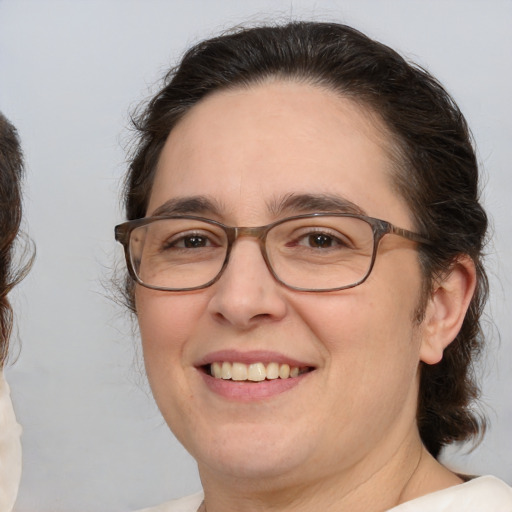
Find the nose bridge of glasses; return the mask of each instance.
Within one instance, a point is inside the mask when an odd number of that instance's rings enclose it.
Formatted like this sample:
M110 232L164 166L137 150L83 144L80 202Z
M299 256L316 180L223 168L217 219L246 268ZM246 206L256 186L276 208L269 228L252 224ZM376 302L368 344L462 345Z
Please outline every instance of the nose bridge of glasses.
M265 260L267 259L265 254L264 243L266 235L268 228L267 226L259 226L255 227L235 227L231 228L228 232L229 245L232 246L237 239L242 238L256 238L259 244L260 248Z
M258 240L263 241L266 231L267 227L235 227L234 230L234 240L243 237L257 238Z
M266 253L265 246L265 238L268 231L268 226L259 226L257 227L234 227L229 229L228 234L229 244L230 248L233 246L234 242L241 238L255 238L260 247L260 250L267 266L269 265ZM230 249L228 249L228 254L229 256Z

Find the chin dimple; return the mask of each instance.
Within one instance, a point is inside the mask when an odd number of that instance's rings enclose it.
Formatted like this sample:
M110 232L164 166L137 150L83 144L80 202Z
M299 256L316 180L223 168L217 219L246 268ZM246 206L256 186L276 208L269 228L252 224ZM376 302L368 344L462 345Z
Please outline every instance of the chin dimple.
M310 368L304 368L271 362L265 364L261 362L249 364L245 364L240 362L214 362L206 367L208 373L213 377L217 379L240 381L260 382L266 380L285 379L297 377L302 374L308 372Z

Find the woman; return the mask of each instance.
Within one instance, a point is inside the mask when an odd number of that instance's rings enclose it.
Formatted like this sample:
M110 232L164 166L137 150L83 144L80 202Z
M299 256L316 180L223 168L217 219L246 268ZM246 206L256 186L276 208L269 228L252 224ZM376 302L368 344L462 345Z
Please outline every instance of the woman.
M471 407L478 390L469 368L482 346L479 318L487 295L487 281L481 258L488 220L478 200L478 170L465 119L441 85L426 72L405 62L397 53L346 26L320 23L292 23L285 26L243 30L197 44L167 76L162 90L151 100L137 122L139 136L126 181L125 197L128 222L116 227L116 238L124 244L129 272L125 293L139 321L146 369L155 399L168 425L198 463L204 493L150 509L155 511L328 510L373 511L512 510L512 489L493 477L470 479L450 471L436 460L445 445L479 436L484 426Z
M12 327L12 312L7 296L14 285L19 282L28 270L29 264L20 270L13 263L13 246L19 231L21 216L21 192L20 187L23 169L22 156L18 137L15 129L4 116L0 113L0 240L0 511L11 512L16 498L21 474L21 446L20 442L21 428L16 421L9 394L9 388L4 378L3 367L7 357L9 337Z

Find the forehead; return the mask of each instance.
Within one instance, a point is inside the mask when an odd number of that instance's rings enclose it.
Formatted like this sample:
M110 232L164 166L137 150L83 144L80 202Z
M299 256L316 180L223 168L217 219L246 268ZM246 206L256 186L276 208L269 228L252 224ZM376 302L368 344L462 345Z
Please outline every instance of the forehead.
M378 117L356 103L322 87L292 82L276 81L258 85L215 93L194 106L172 131L162 151L148 208L148 215L167 200L179 197L204 196L216 203L224 216L244 217L246 222L263 222L261 210L266 209L270 218L274 206L290 196L307 194L340 197L357 205L367 214L397 222L409 216L405 204L395 192L391 180L391 160L388 155L391 141L383 124ZM388 218L396 213L400 218Z

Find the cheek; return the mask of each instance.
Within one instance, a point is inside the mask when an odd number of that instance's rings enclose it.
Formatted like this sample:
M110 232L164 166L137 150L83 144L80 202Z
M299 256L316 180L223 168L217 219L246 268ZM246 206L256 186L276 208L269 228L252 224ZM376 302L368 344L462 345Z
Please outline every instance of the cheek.
M325 355L325 360L334 367L330 378L340 381L349 396L358 397L369 390L376 395L389 392L389 386L397 388L409 384L414 380L419 362L420 330L414 319L420 299L420 278L415 266L410 274L406 271L402 274L403 279L391 281L370 277L368 281L359 287L336 294L330 294L302 297L294 302L294 308L308 327Z
M362 431L366 439L371 445L371 440L384 439L396 424L410 424L415 416L418 388L417 374L419 355L417 329L411 320L412 302L400 301L402 306L391 304L384 305L375 298L375 286L371 294L361 293L364 288L336 296L318 296L308 305L303 299L302 304L295 304L295 309L307 325L321 351L327 366L320 384L322 398L318 406L325 405L324 414L330 418L328 435L332 436L332 443L338 443L337 439L360 440Z
M198 295L173 294L166 292L160 292L138 287L135 296L136 309L143 345L150 349L160 350L175 344L187 337L191 329L195 326L205 307L205 300Z
M187 341L192 335L198 324L206 306L205 294L173 294L138 288L136 294L136 301L137 315L141 337L146 371L153 391L156 397L161 387L163 389L169 385L169 380L173 379L173 385L179 384L180 373L177 369L186 367L187 355Z
M413 317L417 300L415 296L396 298L397 289L393 288L393 294L385 301L379 300L375 297L374 290L370 293L365 293L362 288L352 293L348 290L342 292L341 296L317 296L311 301L294 301L294 308L314 334L316 339L321 341L327 351L331 354L339 353L356 354L361 351L369 357L377 353L393 353L392 347L397 347L406 342L415 330Z

